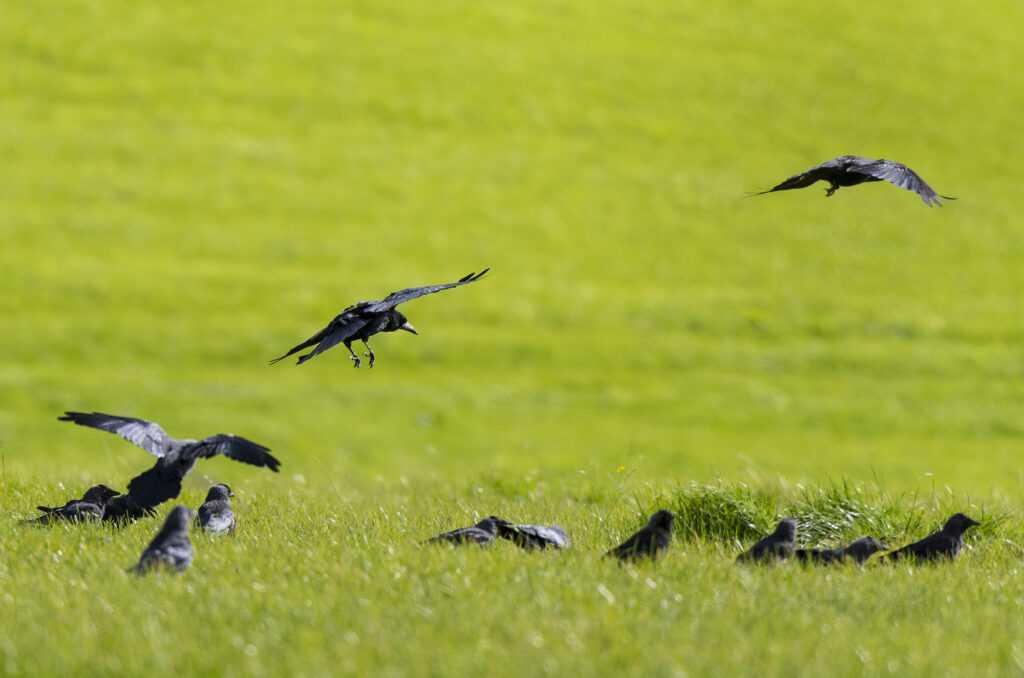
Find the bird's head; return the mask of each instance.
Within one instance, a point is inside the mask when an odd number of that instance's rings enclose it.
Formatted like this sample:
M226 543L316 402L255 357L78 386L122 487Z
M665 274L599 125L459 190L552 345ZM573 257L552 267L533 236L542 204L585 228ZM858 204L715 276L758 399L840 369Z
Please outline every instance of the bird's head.
M188 507L179 505L173 508L169 514L166 520L164 529L170 528L182 531L187 532L189 528L189 523L195 512Z
M206 499L206 501L227 499L235 496L228 485L222 483L213 485L209 490Z
M102 484L91 487L85 493L84 498L100 503L105 503L114 497L119 495L122 493Z
M963 534L969 527L982 525L980 522L976 521L963 513L956 513L948 519L943 529L945 531L959 534Z
M670 511L662 509L658 511L651 516L648 523L649 527L671 533L673 525L676 515Z
M403 314L396 310L394 313L393 324L396 329L400 329L417 335L419 334Z
M859 560L865 560L876 552L885 551L890 550L876 538L869 536L864 536L855 540L845 549L847 553L852 555Z
M774 535L788 541L792 541L796 539L797 524L795 519L790 517L786 517L779 522L775 530Z
M499 528L508 525L507 521L496 516L489 516L478 523L476 526L477 527L491 534L496 534Z

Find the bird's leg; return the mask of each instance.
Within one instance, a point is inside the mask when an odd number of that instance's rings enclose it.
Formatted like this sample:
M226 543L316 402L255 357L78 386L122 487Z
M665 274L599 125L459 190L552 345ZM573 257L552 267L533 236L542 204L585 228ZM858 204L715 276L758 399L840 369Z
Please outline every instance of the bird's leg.
M351 353L350 359L354 361L354 367L358 369L361 365L361 360L354 351L353 351L349 342L345 342L346 347Z
M840 187L837 183L833 182L832 181L831 187L827 190L826 195L826 197L830 197L833 193L837 191Z
M366 347L367 351L364 355L370 358L370 362L369 366L372 368L375 362L375 356L372 350L365 339L363 339L364 346Z

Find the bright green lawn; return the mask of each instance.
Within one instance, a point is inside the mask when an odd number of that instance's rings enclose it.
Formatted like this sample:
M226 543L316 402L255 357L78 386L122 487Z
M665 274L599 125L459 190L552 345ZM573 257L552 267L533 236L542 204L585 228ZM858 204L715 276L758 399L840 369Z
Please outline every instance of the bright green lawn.
M980 538L975 561L933 572L747 573L730 567L735 544L680 546L658 570L616 570L594 557L637 525L665 490L690 481L742 481L780 496L842 478L906 497L953 494L946 509L1004 505L1015 516L1024 499L1019 460L1024 442L1024 231L1019 216L1024 8L1018 3L611 2L330 2L8 2L0 20L0 427L3 476L0 560L0 602L0 672L31 674L106 661L153 675L219 666L222 675L301 673L615 673L718 673L754 665L767 672L925 673L942 634L959 671L1009 670L1022 659L1017 552L995 550L996 532ZM30 533L12 525L39 503L57 503L97 481L121 487L152 460L116 437L55 421L68 408L153 418L181 438L230 431L269 445L284 464L280 476L221 460L200 463L182 498L195 505L211 480L232 483L249 523L237 540L205 546L191 573L153 583L120 576L157 526ZM302 366L265 363L316 331L346 305L411 285L446 282L486 266L488 279L404 307L419 333L376 337L377 367L355 372L339 347ZM745 194L845 152L904 161L953 202L928 210L916 196L884 184L853 187L824 200L822 187L747 199ZM562 555L421 551L415 540L501 509L516 518L565 523L576 542ZM201 616L222 627L203 635Z

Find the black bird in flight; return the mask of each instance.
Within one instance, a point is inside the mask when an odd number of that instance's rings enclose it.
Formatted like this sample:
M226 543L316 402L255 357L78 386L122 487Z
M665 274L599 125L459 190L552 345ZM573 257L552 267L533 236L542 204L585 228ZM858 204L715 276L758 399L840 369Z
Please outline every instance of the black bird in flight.
M607 552L605 556L616 556L622 562L628 560L636 562L649 557L653 560L667 550L672 534L673 522L676 517L673 513L667 510L659 510L651 516L647 524L621 544Z
M299 357L296 364L300 364L340 343L344 344L351 354L350 359L354 361L354 367L360 368L361 360L352 349L351 342L361 340L366 348L364 355L370 359L370 368L375 364L375 355L366 340L378 333L402 330L418 334L403 314L396 309L398 305L422 296L473 282L484 276L490 269L485 269L478 274L472 273L453 283L410 288L392 293L383 300L371 301L361 301L347 308L338 315L322 330L290 350L282 356L269 362L273 364L310 346L316 346L312 351Z
M440 534L427 540L427 543L441 543L464 544L474 543L483 546L491 544L496 536L499 525L507 523L502 519L493 515L482 520L476 525L457 529L452 531Z
M540 526L510 523L502 521L497 524L498 536L511 541L522 548L529 550L536 549L544 549L550 546L556 548L568 548L569 540L565 529L560 526Z
M143 552L137 565L133 568L136 574L143 575L151 570L165 568L182 571L190 565L194 553L189 536L189 523L194 511L184 506L176 506L169 514L162 528Z
M877 552L889 550L879 540L869 536L864 536L855 540L845 548L829 549L797 549L794 554L797 561L816 564L825 564L842 563L849 559L855 562L860 568L869 557Z
M210 489L203 504L199 508L195 520L195 526L213 535L220 535L235 532L237 525L236 519L230 506L229 498L235 496L227 484L215 484Z
M737 562L745 562L766 563L776 560L785 560L793 554L795 546L796 530L796 520L788 517L781 520L772 534L760 540L747 551L737 556Z
M875 160L856 156L848 155L835 158L787 179L771 189L752 195L761 195L775 191L804 188L820 180L831 183L825 195L830 196L841 187L855 185L868 182L885 181L918 194L927 206L940 205L939 197L951 200L956 198L941 196L928 186L920 176L903 164L883 159Z
M64 506L57 507L36 506L38 510L44 514L32 520L21 521L25 523L46 524L56 521L78 522L83 521L99 522L103 519L108 502L121 493L101 484L89 488L81 499L68 501Z
M927 562L942 559L954 560L962 548L962 541L963 535L968 528L981 524L962 513L956 513L949 518L942 529L916 542L910 544L888 555L887 560L892 563L903 559L918 562Z
M147 510L179 495L183 479L191 470L198 459L222 454L234 460L261 467L277 472L280 462L270 454L268 448L241 437L228 434L217 434L201 440L188 439L180 440L170 437L158 424L140 419L98 413L66 412L59 420L72 422L117 434L158 458L154 466L130 481L125 501L117 505L112 502L108 507L108 514L112 506L123 515L110 516L110 519L133 518L152 512Z

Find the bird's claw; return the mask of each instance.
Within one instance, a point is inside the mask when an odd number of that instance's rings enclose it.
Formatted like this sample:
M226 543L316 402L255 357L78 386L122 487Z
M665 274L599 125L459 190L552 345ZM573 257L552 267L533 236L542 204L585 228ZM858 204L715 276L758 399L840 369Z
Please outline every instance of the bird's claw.
M370 367L371 369L374 365L375 361L375 355L371 353L368 353L364 352L363 356L370 358L369 368Z
M354 360L354 368L359 368L361 365L361 359L356 356L350 356L350 360Z

